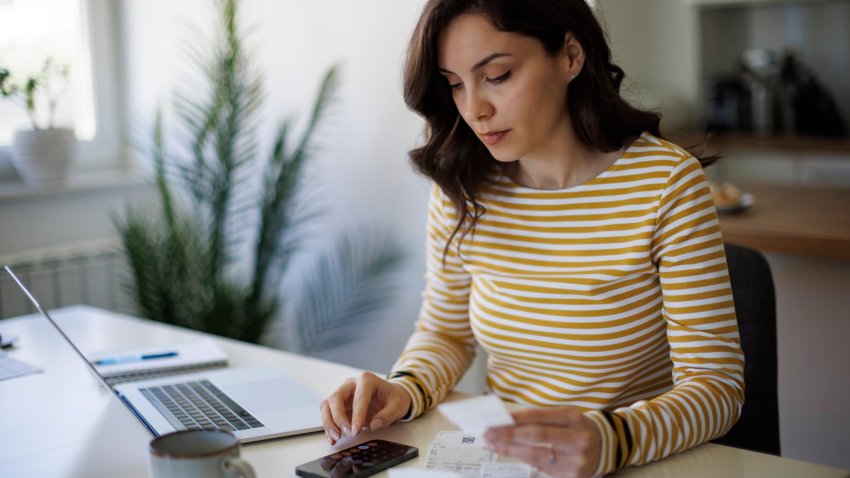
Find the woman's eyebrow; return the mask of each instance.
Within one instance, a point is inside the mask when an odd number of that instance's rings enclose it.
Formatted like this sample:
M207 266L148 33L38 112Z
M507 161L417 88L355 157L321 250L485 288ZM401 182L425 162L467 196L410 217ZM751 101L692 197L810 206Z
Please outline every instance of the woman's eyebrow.
M503 57L512 56L508 53L497 52L489 55L484 58L475 64L470 70L470 72L474 72L487 64L495 59ZM441 67L439 67L440 72L446 74L456 74L451 71Z

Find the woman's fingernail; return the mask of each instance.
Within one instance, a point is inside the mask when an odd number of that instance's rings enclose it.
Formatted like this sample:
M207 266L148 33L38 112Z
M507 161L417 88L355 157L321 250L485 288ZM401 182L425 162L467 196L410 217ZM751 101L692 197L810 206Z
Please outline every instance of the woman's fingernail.
M343 433L349 436L351 436L351 430L348 426L344 425L342 427Z
M329 438L334 442L338 440L339 440L340 436L339 432L335 429L330 429L329 432Z
M331 434L326 434L326 438L328 442L332 445L334 444L334 439L329 435Z
M376 431L380 429L384 426L384 424L383 420L379 419L374 419L376 420L373 420L370 427L372 431Z

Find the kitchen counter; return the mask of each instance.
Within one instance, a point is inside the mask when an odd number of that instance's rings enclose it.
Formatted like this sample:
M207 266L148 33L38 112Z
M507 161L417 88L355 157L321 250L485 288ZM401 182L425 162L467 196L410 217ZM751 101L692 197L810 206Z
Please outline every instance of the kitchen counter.
M820 187L792 185L739 184L739 188L754 195L754 205L739 213L720 213L721 230L725 241L750 247L764 252L816 258L850 261L850 188Z

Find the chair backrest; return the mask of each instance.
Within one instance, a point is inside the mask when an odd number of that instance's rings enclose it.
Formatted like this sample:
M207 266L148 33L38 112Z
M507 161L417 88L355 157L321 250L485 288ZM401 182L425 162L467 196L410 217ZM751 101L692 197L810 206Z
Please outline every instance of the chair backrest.
M742 347L745 357L745 401L740 419L728 433L713 442L736 447L778 455L780 454L780 440L778 398L778 382L776 316L776 306L774 285L769 265L761 253L745 247L726 243L725 248Z

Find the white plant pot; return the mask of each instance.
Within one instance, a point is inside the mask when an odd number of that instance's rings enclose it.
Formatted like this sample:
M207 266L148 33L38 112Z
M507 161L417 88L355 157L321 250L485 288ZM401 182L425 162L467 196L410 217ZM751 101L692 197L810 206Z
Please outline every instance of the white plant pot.
M66 183L70 166L73 160L76 146L76 142L73 130L69 128L51 128L53 129L17 131L14 135L11 151L13 164L26 184L33 187L42 187L60 186Z

